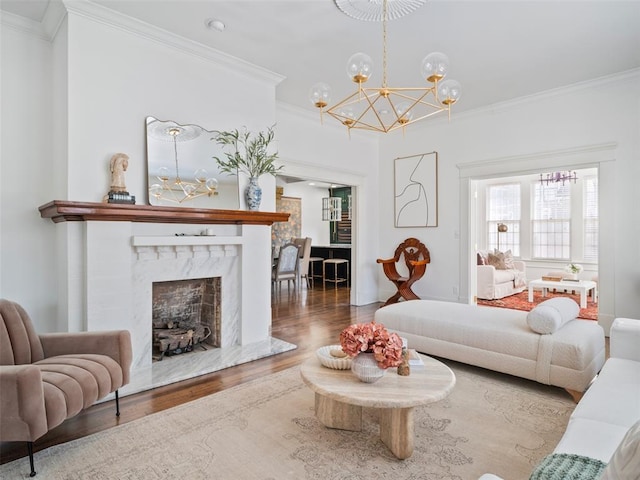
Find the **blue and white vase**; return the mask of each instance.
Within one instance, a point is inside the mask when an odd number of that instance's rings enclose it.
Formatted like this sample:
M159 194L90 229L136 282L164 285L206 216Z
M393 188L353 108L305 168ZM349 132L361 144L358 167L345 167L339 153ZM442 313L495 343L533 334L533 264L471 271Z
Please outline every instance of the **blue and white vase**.
M248 185L245 192L247 204L250 211L258 211L261 201L262 194L262 190L258 183L258 177L250 177Z

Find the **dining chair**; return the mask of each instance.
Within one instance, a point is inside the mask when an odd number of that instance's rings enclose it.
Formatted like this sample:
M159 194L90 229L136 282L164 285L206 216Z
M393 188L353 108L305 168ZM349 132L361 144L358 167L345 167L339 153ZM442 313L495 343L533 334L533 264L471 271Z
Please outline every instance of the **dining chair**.
M287 281L288 288L290 287L292 280L293 282L294 289L297 289L299 274L299 266L300 262L299 253L299 247L291 242L283 245L280 249L279 255L272 272L272 286L280 290L282 281Z

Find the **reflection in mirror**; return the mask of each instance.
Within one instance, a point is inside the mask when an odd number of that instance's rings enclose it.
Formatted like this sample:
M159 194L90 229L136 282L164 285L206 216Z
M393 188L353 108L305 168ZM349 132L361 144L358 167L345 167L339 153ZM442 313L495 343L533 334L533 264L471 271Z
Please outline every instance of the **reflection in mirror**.
M146 117L147 147L148 200L150 205L178 206L193 208L228 209L239 210L238 176L220 172L213 157L222 155L221 148L211 139L215 134L197 125L181 125L171 121L162 121L152 117Z

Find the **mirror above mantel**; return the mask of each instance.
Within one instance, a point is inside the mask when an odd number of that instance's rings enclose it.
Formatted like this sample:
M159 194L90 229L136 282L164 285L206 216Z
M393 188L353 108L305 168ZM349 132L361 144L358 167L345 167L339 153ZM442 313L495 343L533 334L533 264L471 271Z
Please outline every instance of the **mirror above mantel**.
M163 121L151 116L146 118L147 162L147 180L148 204L156 206L165 206L230 210L238 210L240 205L239 199L238 176L221 172L213 157L222 155L221 149L212 138L215 134L200 126L191 124L179 124L174 121Z

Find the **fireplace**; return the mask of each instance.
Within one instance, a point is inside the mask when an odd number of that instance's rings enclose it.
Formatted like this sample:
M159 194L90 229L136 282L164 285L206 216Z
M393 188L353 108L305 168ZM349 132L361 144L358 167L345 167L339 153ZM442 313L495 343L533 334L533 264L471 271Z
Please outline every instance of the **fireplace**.
M131 332L133 351L130 383L120 393L125 395L194 377L292 349L296 346L271 337L270 281L271 269L271 224L275 221L287 221L288 214L264 212L233 211L73 202L56 200L40 207L41 216L52 219L59 229L60 273L58 331L93 331L125 329ZM216 348L204 342L207 351L196 349L197 353L170 357L160 361L152 361L153 342L152 329L154 283L218 278L217 319L212 328L211 340Z
M217 277L158 282L153 282L152 289L152 337L153 341L152 360L161 361L165 356L202 351L212 348L220 348L221 318L221 278Z

